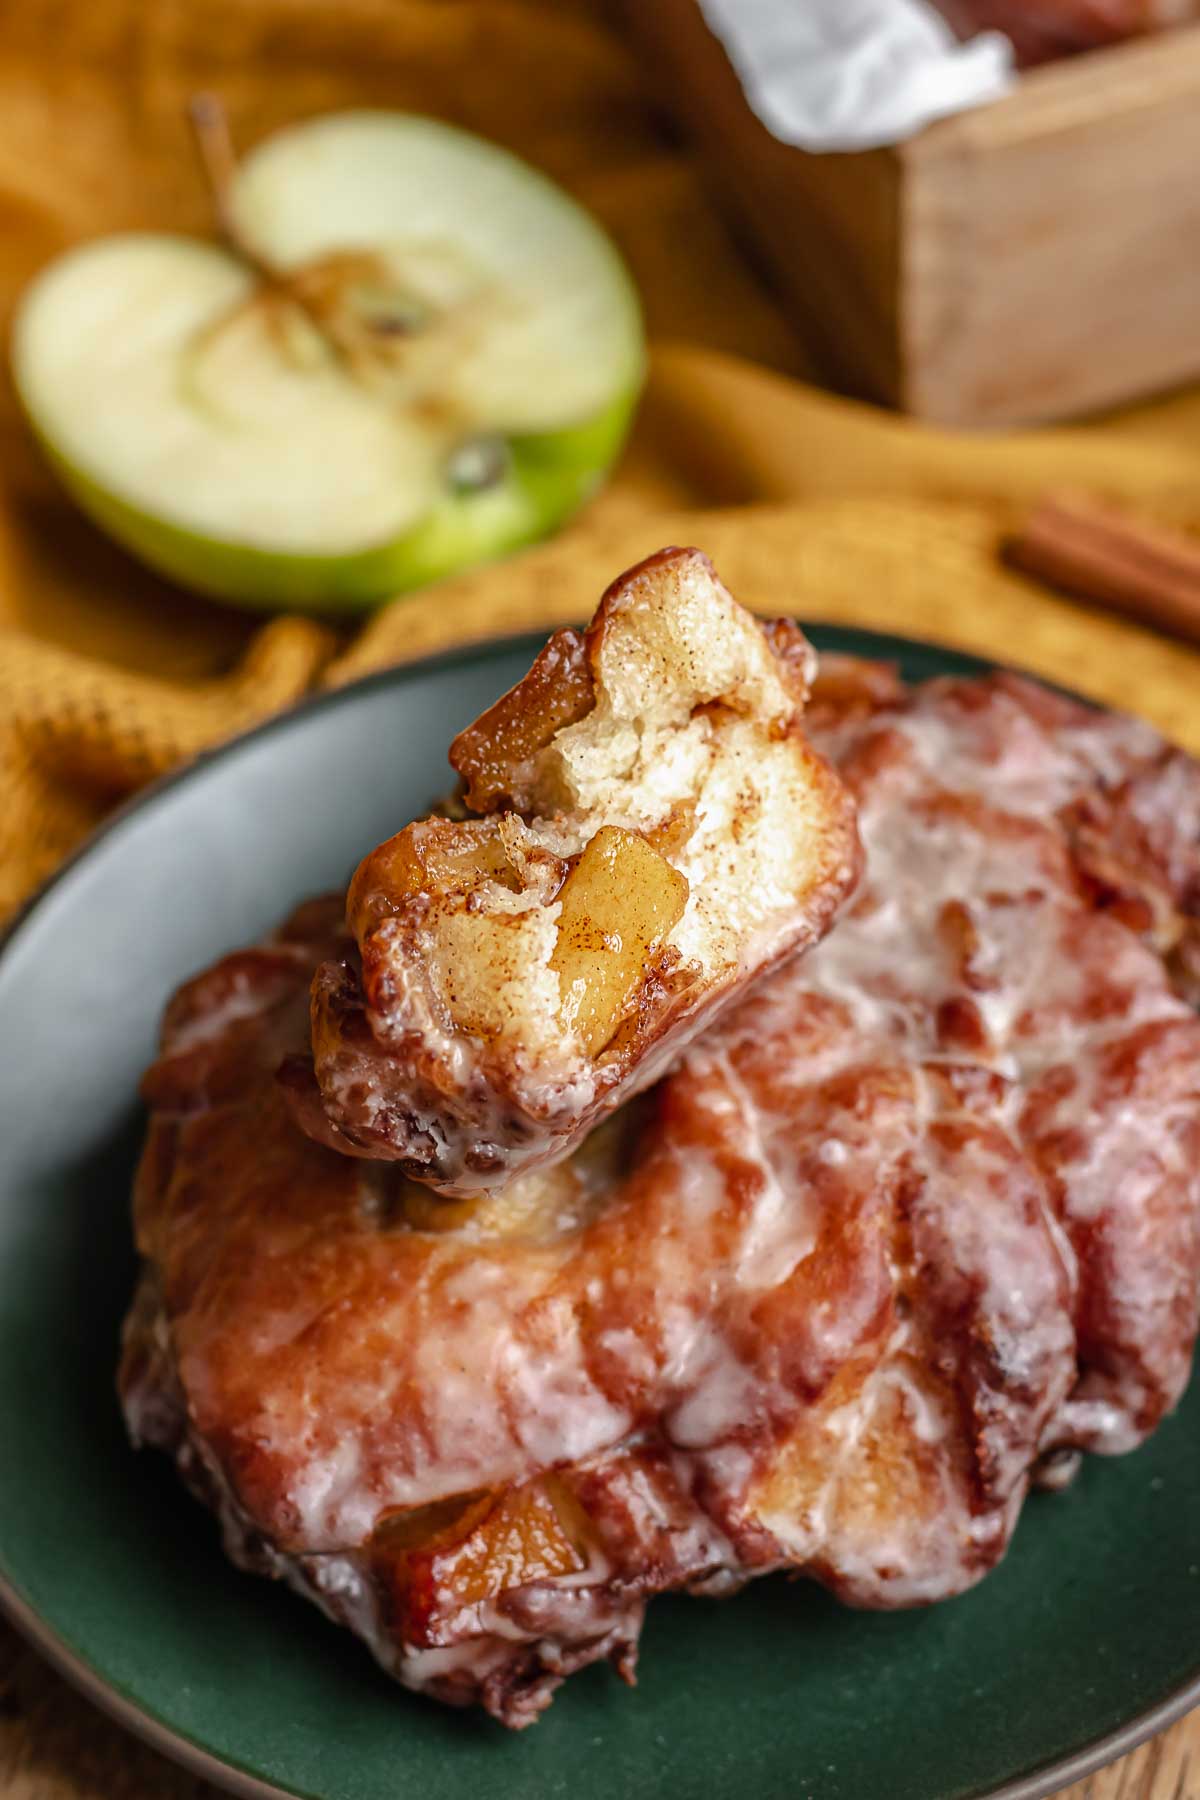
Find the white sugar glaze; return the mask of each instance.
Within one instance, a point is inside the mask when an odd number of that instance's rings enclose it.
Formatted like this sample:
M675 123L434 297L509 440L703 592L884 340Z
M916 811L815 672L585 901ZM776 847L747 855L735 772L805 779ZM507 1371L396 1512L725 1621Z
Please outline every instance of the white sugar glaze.
M857 790L869 871L854 903L821 948L768 978L689 1053L626 1133L623 1155L581 1208L555 1197L518 1233L477 1221L435 1236L398 1225L378 1169L333 1158L288 1130L283 1109L248 1120L217 1103L179 1112L173 1154L185 1172L256 1131L255 1152L277 1154L287 1194L207 1192L203 1242L151 1218L145 1242L164 1266L171 1355L158 1325L132 1326L158 1344L149 1374L125 1384L131 1427L163 1442L162 1395L177 1379L224 1518L366 1637L401 1680L527 1723L563 1671L607 1654L629 1669L644 1594L671 1585L718 1593L774 1566L802 1569L858 1605L916 1605L962 1590L1002 1554L1039 1456L1075 1446L1114 1453L1139 1441L1180 1393L1190 1363L1200 1263L1200 1029L1150 948L1089 896L1058 813L1164 753L1144 728L1070 711L1045 721L1036 691L1005 683L933 682L909 698L830 727L823 743ZM535 1481L550 1468L566 1474L597 1536L584 1568L462 1608L434 1646L397 1638L361 1598L372 1531L386 1515L453 1495ZM286 1006L261 1027L256 1066L269 1072L293 1028Z

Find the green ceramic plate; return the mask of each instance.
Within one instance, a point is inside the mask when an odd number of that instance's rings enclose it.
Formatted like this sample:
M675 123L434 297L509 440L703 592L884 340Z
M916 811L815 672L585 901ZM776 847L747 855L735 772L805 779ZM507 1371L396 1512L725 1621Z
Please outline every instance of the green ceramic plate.
M970 1595L928 1611L887 1616L848 1612L813 1586L766 1580L730 1603L668 1598L651 1606L636 1694L601 1668L574 1677L536 1728L518 1737L407 1695L379 1674L363 1648L296 1598L225 1564L211 1519L185 1495L163 1458L127 1449L111 1386L118 1327L133 1275L126 1198L140 1130L133 1096L166 995L183 976L268 927L303 894L342 881L358 856L443 786L448 738L528 665L529 639L382 675L299 708L153 789L97 835L17 923L0 958L0 1596L15 1620L92 1698L170 1754L243 1795L303 1795L328 1800L539 1800L551 1796L741 1800L953 1800L1044 1795L1128 1748L1200 1698L1200 1387L1143 1451L1107 1465L1091 1459L1074 1490L1030 1500L1007 1562ZM898 656L908 676L978 666L942 650L842 631L814 631L819 644Z

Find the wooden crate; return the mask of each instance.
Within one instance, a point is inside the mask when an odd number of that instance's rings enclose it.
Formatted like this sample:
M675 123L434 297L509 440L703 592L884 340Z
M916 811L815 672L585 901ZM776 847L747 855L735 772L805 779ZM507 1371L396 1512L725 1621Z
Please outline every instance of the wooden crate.
M975 427L1065 418L1164 389L1200 375L1200 25L1031 70L1006 99L937 123L895 148L848 154L812 154L778 143L752 113L721 45L708 30L694 0L627 0L623 15L643 46L654 85L698 142L735 221L800 314L815 348L837 384L930 419Z

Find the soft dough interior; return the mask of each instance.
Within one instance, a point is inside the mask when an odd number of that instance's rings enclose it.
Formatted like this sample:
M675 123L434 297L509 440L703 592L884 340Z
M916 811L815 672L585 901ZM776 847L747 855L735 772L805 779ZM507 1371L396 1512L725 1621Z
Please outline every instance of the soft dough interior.
M645 564L610 591L585 639L593 703L521 762L523 814L505 806L481 819L427 821L407 829L365 862L351 890L350 923L361 938L387 913L379 896L421 889L423 911L416 933L436 1012L445 1028L511 1044L523 1056L560 1063L601 1052L635 1004L640 981L668 976L676 985L726 983L771 955L775 940L794 926L798 902L828 874L829 785L796 727L814 661L801 635L775 636L732 598L699 552L676 552ZM594 984L600 999L581 1009L563 977L568 962L572 986ZM576 952L568 958L561 938L566 913L572 917ZM401 953L397 934L395 955L381 947L384 964L411 961L411 939ZM511 718L522 710L522 683L505 701ZM584 856L603 831L610 855ZM580 949L579 916L590 919L590 940Z

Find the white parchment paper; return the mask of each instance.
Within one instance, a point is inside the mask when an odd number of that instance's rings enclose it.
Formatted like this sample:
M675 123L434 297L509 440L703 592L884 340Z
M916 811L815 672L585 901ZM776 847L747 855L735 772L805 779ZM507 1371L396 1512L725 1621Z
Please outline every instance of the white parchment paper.
M943 18L922 0L698 0L705 19L728 53L756 114L778 139L811 150L854 150L899 142L936 118L994 100L1010 90L1015 78L1011 45L1001 33L986 33L960 44Z

